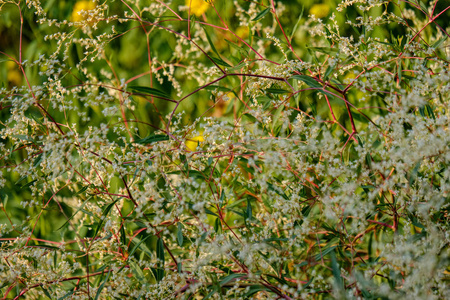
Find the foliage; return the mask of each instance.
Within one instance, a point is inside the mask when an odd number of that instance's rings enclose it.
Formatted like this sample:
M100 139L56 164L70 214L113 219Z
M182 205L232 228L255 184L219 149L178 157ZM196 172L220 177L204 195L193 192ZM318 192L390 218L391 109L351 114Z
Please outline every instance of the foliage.
M317 3L310 1L165 1L161 0L79 1L0 0L0 31L9 43L0 43L3 85L0 91L0 193L2 214L0 218L0 295L5 299L344 299L444 299L449 293L449 247L450 137L449 133L450 67L450 7L446 1L359 0Z

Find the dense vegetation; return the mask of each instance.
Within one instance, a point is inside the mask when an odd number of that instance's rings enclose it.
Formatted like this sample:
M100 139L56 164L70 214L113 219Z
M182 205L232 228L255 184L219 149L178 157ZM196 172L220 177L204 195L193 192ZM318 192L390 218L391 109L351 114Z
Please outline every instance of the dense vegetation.
M108 1L0 0L0 237L0 298L10 299L445 299L450 293L449 232L450 166L450 5L446 0L378 0L272 1L134 0Z

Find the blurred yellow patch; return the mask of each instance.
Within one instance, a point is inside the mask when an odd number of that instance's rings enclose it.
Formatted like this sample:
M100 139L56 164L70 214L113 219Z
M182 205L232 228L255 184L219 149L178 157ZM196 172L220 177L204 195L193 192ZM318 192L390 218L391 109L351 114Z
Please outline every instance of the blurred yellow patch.
M7 80L11 85L16 86L21 86L22 82L22 71L21 73L17 65L14 61L8 61L7 64Z
M290 272L294 271L294 261L290 261L287 266L288 266L288 268Z
M310 15L314 15L318 18L322 18L326 17L329 13L330 12L330 8L328 4L327 4L321 3L323 4L315 4L310 8L309 13Z
M238 36L243 39L246 39L244 38L248 37L249 33L249 28L244 26L241 26L237 28L235 32L237 36Z
M191 14L195 14L198 18L199 17L205 13L210 6L210 5L207 1L203 0L185 0L185 2L186 6L190 6L190 10Z
M74 22L78 22L82 21L86 19L87 18L79 13L82 11L87 11L92 10L96 8L96 4L94 2L90 1L79 1L75 3L71 17L71 20Z
M357 76L355 73L351 72L348 72L344 77L343 83L348 84L350 84L354 81ZM366 90L358 90L356 93L356 97L359 99L366 98L364 97L369 96L369 94ZM364 77L360 77L356 80L360 80L363 82L364 82L368 80Z
M186 141L186 146L189 151L195 151L201 142L204 142L204 139L202 135L200 135L192 138L188 138Z

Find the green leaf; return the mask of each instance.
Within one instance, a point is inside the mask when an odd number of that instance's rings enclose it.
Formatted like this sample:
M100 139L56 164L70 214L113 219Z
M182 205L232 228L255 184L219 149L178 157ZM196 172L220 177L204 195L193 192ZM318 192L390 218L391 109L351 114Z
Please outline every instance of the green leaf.
M295 75L291 77L290 78L290 79L294 79L303 81L304 82L309 86L315 88L322 88L322 85L317 82L317 81L310 77L305 75Z
M247 219L252 219L252 209L250 199L247 200L247 204L246 215Z
M224 40L231 46L237 50L243 57L247 57L248 53L243 47L241 47L226 39ZM245 62L241 64L240 63L239 68L240 68L245 65L249 63L250 62ZM237 68L237 65L236 67L233 68Z
M169 140L169 136L168 135L158 134L152 134L144 138L137 140L134 141L134 143L141 144L150 144L156 142L162 141Z
M222 59L210 56L210 58L215 64L231 68L232 66L227 63L224 61Z
M48 289L45 289L42 285L40 286L46 296L50 299L52 299L51 295L50 294L47 290Z
M289 38L289 39L292 43L292 39L297 29L304 12L304 7L302 4L302 10L298 18L297 17L297 21Z
M216 85L210 85L203 88L206 90L215 90L224 92L228 92L232 91L232 89Z
M206 208L204 208L206 214L212 215L216 217L219 217L217 214Z
M95 299L95 300L99 299L99 297L103 288L104 288L104 286L109 279L110 276L112 272L112 270L110 270L107 275L105 279L103 280L101 285L99 287L96 294Z
M156 253L158 259L164 266L165 258L164 251L165 251L164 247L164 243L162 239L163 238L158 238L157 242Z
M409 176L409 184L411 187L414 183L417 177L418 171L420 167L421 163L421 161L418 161L415 166L411 172Z
M238 273L233 273L221 279L220 284L222 286L230 282L235 279L240 278L246 277L247 276L246 274Z
M220 58L220 54L219 53L216 49L213 42L212 41L205 27L203 26L202 26L204 30L205 34L211 48L216 55Z
M38 167L40 163L41 163L43 159L43 154L45 153L40 153L35 159L33 163L33 168L34 168Z
M106 219L107 221L107 216L109 213L114 204L120 200L120 198L107 205L102 214L103 218L101 218L99 222L94 235L92 239L92 241L95 241L95 239L101 227L103 227L103 224Z
M265 9L256 15L251 21L256 21L261 19L265 17L270 11L270 7L269 7Z
M161 281L164 277L165 274L164 269L165 260L164 251L164 243L162 239L163 238L158 238L156 248L156 254L159 261L158 263L158 267L156 270L156 277L157 281Z
M65 299L70 296L74 294L76 290L76 287L74 287L74 288L63 296L59 298L58 299L58 300L62 300Z
M342 278L341 275L340 269L336 259L336 256L334 251L331 251L330 254L331 258L331 262L332 272L338 286L342 291L344 288L344 283Z
M435 120L436 118L434 113L433 110L430 105L426 104L425 107L426 110L428 114L428 116L430 116Z
M64 227L80 210L83 210L84 205L93 197L91 196L87 198L77 210L64 224L57 229L55 230L57 231Z
M23 189L32 185L38 180L36 179L34 180L33 180L27 183L20 187L20 189Z
M338 48L324 47L307 47L308 49L313 51L323 53L328 55L335 56L339 53L339 49Z
M254 286L250 286L247 293L243 296L244 299L249 297L258 292L263 291L268 291L268 292L272 291L264 286L260 285L252 285Z
M23 180L27 179L28 175L24 175L26 176L23 176L16 181L15 184L15 185L19 185L19 182L20 184Z
M177 227L177 242L180 247L183 245L184 239L182 232L183 226L180 222L178 222Z
M128 90L134 93L142 94L152 96L156 96L158 97L170 99L170 96L166 93L157 89L149 87L139 86L128 86Z
M216 218L214 225L214 229L216 233L221 233L222 229L222 227L221 222L219 218Z
M445 35L445 36L434 43L431 47L436 49L439 48L442 43L447 40L448 36L449 35Z
M152 236L150 235L147 236L143 239L138 242L133 248L130 252L128 256L129 257L131 257L134 253L141 245L144 242L149 238ZM134 239L138 240L137 238Z
M325 256L329 253L333 251L337 246L333 246L333 247L322 249L321 253L320 253L315 256L315 260L318 261L319 261Z
M143 284L145 284L146 283L145 276L142 270L139 266L135 261L129 261L129 265L132 271L132 272L138 280L140 282Z
M329 76L333 71L334 70L336 65L329 65L331 66L327 66L329 67L327 68L323 78L325 79L323 80L327 80Z
M270 183L268 183L268 190L270 190L274 192L282 197L286 200L289 200L289 198L283 191L283 193L279 191L278 187L275 186Z
M272 88L267 88L269 89L265 89L264 91L274 94L279 94L290 93L290 91L284 89Z

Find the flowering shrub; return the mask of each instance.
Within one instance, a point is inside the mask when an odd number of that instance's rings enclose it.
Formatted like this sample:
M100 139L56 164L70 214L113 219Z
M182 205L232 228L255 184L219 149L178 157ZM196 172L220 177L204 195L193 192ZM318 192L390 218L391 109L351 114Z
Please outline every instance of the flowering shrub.
M0 199L0 295L5 299L325 299L445 299L449 293L449 248L450 136L449 132L450 60L450 8L447 1L360 0L301 4L271 1L81 1L77 2L0 0L2 22L0 30L11 35L11 44L1 46L3 86L0 90Z

